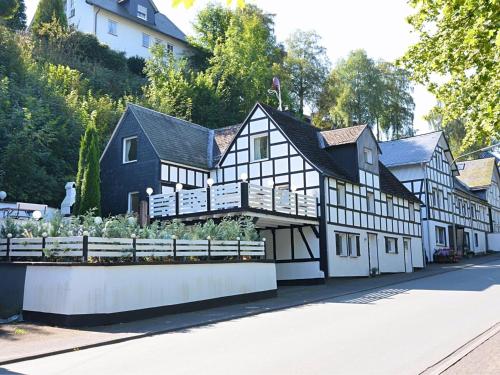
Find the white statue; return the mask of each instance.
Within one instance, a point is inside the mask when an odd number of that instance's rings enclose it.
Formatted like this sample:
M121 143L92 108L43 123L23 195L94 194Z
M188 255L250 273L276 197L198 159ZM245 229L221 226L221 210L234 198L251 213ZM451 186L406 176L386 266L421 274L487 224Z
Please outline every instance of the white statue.
M76 195L75 182L68 182L65 186L66 191L66 195L64 199L61 204L61 214L64 216L69 216L71 213L71 208L73 204L74 204L76 199Z

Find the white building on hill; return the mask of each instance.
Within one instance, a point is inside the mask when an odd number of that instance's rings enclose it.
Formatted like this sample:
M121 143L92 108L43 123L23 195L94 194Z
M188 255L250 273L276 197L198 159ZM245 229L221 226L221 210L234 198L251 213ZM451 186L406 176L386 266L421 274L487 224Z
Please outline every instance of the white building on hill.
M150 57L150 47L158 43L164 44L168 50L179 56L187 53L189 49L185 34L166 16L158 11L153 1L149 0L66 0L66 13L69 24L74 26L81 32L94 34L100 42L106 44L112 49L125 52L127 57L136 56L146 58Z

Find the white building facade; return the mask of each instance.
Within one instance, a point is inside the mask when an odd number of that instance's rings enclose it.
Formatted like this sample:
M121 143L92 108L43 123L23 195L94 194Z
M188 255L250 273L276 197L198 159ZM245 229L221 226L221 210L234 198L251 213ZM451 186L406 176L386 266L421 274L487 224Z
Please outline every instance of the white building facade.
M381 143L383 161L398 179L422 201L422 234L426 260L432 261L435 250L446 248L453 248L462 253L469 252L480 253L487 251L487 234L489 230L489 206L487 202L476 195L455 178L459 173L453 161L453 157L449 149L448 143L441 131L422 135Z
M165 48L176 56L182 56L190 53L185 34L171 21L164 15L160 13L152 0L67 0L65 5L68 22L81 32L93 34L102 43L108 45L111 49L124 52L127 57L139 56L146 59L150 57L150 48L155 44L163 44Z

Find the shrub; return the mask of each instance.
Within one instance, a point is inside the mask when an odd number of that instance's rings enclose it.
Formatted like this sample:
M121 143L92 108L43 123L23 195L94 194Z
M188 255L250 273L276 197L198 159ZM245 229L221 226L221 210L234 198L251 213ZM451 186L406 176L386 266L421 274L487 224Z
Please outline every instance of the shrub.
M127 63L129 70L133 73L137 75L145 77L144 71L145 65L145 59L139 56L133 56L129 58L128 57Z

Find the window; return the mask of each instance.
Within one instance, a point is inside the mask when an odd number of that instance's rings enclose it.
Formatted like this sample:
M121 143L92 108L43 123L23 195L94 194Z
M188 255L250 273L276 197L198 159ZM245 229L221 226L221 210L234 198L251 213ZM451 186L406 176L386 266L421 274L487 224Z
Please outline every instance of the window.
M415 221L415 208L413 204L414 203L410 203L409 208L409 220L411 221Z
M143 33L142 36L142 46L146 48L149 48L150 46L150 35Z
M110 19L108 19L108 33L112 35L117 35L117 22L114 21Z
M337 183L337 205L340 206L345 207L346 203L346 194L345 185L343 184Z
M157 45L161 45L163 44L161 39L157 38L155 38L155 44Z
M446 240L446 229L443 227L436 226L435 228L436 242L437 245L446 246L447 241Z
M174 46L172 44L168 43L167 44L167 52L173 54L174 52Z
M369 164L373 164L373 155L372 150L368 148L364 148L364 154L365 162Z
M137 17L144 20L147 20L147 8L141 5L138 5L137 8Z
M471 205L471 218L474 219L476 218L476 209L475 205Z
M406 254L407 253L410 251L411 245L411 239L409 238L403 238L403 248Z
M336 255L346 257L348 256L353 257L360 257L360 240L358 234L346 233L340 233L338 232L335 234L336 238Z
M367 192L367 211L373 213L375 212L375 200L373 192Z
M387 199L387 216L392 217L394 216L394 207L393 200L392 196L388 196Z
M267 134L262 136L257 136L252 138L252 142L251 143L252 149L251 153L252 157L252 161L254 161L263 160L268 158L268 152L269 148L268 145L268 138Z
M70 0L70 14L69 18L73 17L74 15L75 17L75 7L74 0Z
M139 209L139 192L132 192L128 193L128 213L138 213Z
M128 163L132 162L137 161L137 137L128 137L130 138L125 138L123 141L123 163Z
M474 237L475 247L477 248L479 246L479 242L478 235L477 233L474 233Z
M385 252L388 253L392 253L396 254L398 253L398 249L397 238L389 237L385 237Z

